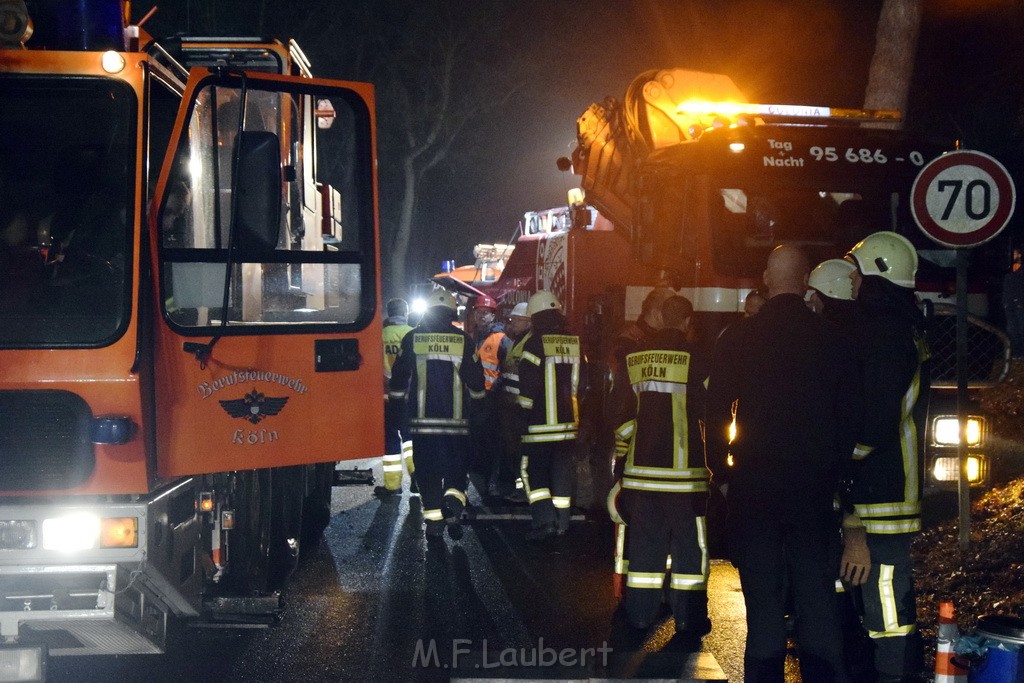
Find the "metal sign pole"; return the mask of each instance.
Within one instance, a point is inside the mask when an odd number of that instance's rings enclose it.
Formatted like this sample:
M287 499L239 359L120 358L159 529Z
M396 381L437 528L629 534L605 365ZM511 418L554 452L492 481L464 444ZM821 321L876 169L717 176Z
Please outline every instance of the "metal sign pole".
M959 468L958 489L959 533L959 547L963 553L969 549L970 539L970 484L968 478L968 458L967 429L968 417L965 413L968 402L966 361L967 349L967 279L970 251L964 248L956 249L956 292L957 306L956 339L957 409L959 433L958 446L958 464Z

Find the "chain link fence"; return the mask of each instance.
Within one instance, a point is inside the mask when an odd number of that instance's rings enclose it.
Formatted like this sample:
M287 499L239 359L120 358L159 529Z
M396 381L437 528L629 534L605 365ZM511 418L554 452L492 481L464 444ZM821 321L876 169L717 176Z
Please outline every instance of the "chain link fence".
M966 373L969 388L986 388L999 383L1007 376L1010 366L1010 342L1005 332L980 318L968 314ZM936 388L957 388L957 327L956 306L935 303L928 330L928 340L931 353L931 387Z

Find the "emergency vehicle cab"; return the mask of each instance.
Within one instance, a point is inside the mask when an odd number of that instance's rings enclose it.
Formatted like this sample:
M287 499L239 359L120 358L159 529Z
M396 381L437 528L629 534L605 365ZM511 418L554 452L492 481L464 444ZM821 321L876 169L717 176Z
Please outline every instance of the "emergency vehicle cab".
M374 108L372 85L315 79L298 47L263 38L154 40L129 20L129 4L117 1L35 3L41 13L29 18L24 2L13 0L0 9L0 413L0 667L6 680L36 680L48 655L149 653L164 649L172 620L267 621L281 611L280 591L305 545L315 544L327 522L336 461L383 453L382 405L361 398L379 393L382 368L377 243Z

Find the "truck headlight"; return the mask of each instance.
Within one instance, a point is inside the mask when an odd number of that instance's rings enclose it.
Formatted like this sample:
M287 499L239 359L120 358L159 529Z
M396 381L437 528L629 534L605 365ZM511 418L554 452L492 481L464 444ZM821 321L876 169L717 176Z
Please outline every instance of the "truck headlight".
M945 456L935 458L932 471L933 478L940 482L954 482L959 480L959 459L955 456ZM984 455L972 454L967 457L967 474L968 482L973 484L983 482L987 476L988 462Z
M948 446L954 446L959 444L960 429L958 417L953 416L944 416L933 419L932 440L935 445ZM977 446L981 444L984 434L985 419L981 417L971 416L967 418L967 442L969 446Z
M42 542L44 550L54 550L64 552L71 552L91 549L96 547L99 541L101 524L98 515L87 513L76 513L54 518L45 519L42 524Z
M44 647L37 645L0 645L0 682L33 682L46 680L46 652Z

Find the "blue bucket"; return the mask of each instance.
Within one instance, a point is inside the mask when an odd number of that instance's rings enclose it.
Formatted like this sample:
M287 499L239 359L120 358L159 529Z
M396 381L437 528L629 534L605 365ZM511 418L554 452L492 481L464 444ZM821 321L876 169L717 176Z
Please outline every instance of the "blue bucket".
M988 615L979 618L974 634L997 643L988 648L979 662L971 666L968 673L968 683L1024 683L1024 619L1005 615Z

